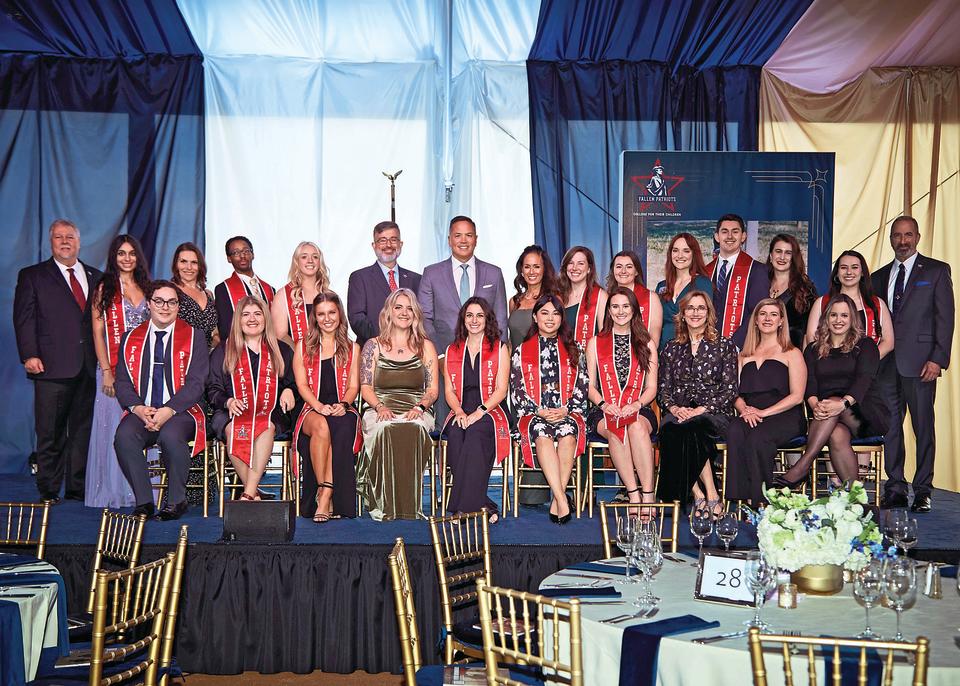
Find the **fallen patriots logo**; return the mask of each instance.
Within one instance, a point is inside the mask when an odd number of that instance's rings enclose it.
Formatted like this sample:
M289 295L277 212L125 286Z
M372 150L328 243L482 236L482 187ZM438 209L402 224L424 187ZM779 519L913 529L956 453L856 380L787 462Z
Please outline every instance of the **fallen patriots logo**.
M632 176L631 180L639 189L638 200L640 204L640 212L644 212L654 204L659 203L671 212L676 211L677 198L674 194L675 189L684 181L685 177L679 176L667 175L659 159L657 159L649 175Z

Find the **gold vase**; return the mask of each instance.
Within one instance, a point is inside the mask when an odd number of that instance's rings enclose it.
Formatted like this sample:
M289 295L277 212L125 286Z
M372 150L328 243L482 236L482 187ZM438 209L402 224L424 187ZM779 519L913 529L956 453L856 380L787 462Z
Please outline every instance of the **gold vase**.
M791 573L791 582L797 585L799 591L807 594L818 595L832 595L838 593L843 587L843 568L838 565L807 565L796 571Z

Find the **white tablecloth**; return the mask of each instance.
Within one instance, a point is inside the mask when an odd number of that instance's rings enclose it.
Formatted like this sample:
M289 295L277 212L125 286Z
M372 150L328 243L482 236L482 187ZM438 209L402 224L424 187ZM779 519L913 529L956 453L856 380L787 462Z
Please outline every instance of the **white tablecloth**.
M45 648L58 647L58 585L55 580L48 583L33 583L29 586L4 586L0 579L0 600L17 603L20 607L20 615L23 632L24 671L28 682L35 678L40 663L41 651ZM4 569L3 573L18 572L43 573L59 574L58 570L48 563L41 561L25 565L19 565L14 569ZM0 567L3 567L4 556L0 553Z
M665 562L653 585L654 593L662 599L660 612L652 619L635 621L656 621L687 614L721 622L719 628L662 638L660 646L656 683L663 686L743 686L753 683L746 637L705 645L693 644L692 639L744 629L742 622L752 617L753 609L704 602L693 599L697 570L688 563ZM960 682L960 649L955 642L960 624L960 602L953 579L944 579L942 600L933 600L921 595L913 609L903 612L902 627L906 637L926 636L931 642L928 686L957 686ZM607 599L586 597L582 599L583 661L586 685L615 686L619 683L620 654L623 630L633 623L628 621L617 625L603 624L598 620L637 610L631 603L640 594L636 585L616 585L623 594L622 603L599 602ZM852 596L852 588L848 583L838 595L823 597L809 596L801 598L795 610L777 608L775 597L763 609L762 615L775 631L797 630L806 635L853 636L864 627L864 610ZM871 610L871 623L874 630L889 638L895 633L895 612L879 606ZM782 683L782 659L771 653L766 656L768 678L771 685ZM590 579L553 575L543 581L541 587L557 584L590 583ZM895 669L895 684L909 685L913 667L901 663ZM806 657L794 659L794 670L805 671ZM602 576L592 571L569 573ZM611 583L623 576L610 576Z

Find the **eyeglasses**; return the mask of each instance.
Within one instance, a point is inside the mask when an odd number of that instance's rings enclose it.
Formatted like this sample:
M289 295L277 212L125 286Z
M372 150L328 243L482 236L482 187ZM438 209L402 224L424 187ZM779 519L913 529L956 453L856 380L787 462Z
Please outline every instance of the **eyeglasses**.
M167 300L160 298L152 298L151 302L156 308L161 309L169 309L177 307L179 303L178 299L173 299Z
M698 306L691 306L686 307L684 311L688 313L693 313L691 314L700 313L706 313L709 309L707 307L702 305Z
M382 246L400 244L402 240L398 237L392 237L390 238L380 238L376 239L375 244L382 247Z
M252 256L255 252L250 248L245 248L243 249L237 249L229 252L228 256L232 257L247 256Z

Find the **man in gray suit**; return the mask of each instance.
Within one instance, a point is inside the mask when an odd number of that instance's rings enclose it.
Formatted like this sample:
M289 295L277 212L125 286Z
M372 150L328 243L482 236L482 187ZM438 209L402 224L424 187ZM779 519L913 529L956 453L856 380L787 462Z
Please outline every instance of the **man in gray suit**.
M349 277L347 297L348 320L361 347L369 339L380 335L379 315L389 294L399 288L407 288L416 292L420 284L421 277L419 273L400 268L397 262L402 250L403 243L401 239L399 226L393 221L382 221L374 227L372 244L377 260L373 265L354 271Z
M911 422L916 438L916 471L913 481L914 499L911 509L915 512L930 512L935 453L934 405L937 379L949 363L954 325L955 310L950 265L919 254L917 250L920 235L917 221L911 216L900 216L891 225L890 241L896 255L895 260L872 274L874 291L885 300L890 310L895 337L895 348L882 363L880 375L892 414L890 428L885 438L885 464L888 478L881 505L885 507L905 507L907 503L907 486L904 476L905 453L902 427L906 408L910 410Z

